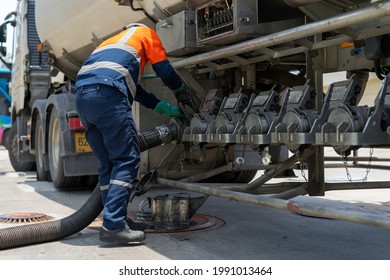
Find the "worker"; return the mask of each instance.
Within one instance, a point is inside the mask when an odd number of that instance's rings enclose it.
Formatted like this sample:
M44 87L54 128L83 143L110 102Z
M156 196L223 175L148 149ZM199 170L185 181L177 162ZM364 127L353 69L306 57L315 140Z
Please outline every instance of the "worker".
M85 62L78 73L75 87L76 97L76 106L82 123L86 128L86 138L99 162L98 172L103 206L103 222L100 232L100 240L104 242L117 242L127 244L133 242L139 242L145 239L144 231L138 230L131 230L126 222L128 205L131 194L135 189L134 183L138 172L140 161L140 153L136 127L132 114L132 104L134 100L144 106L169 117L181 117L182 113L179 108L159 99L154 95L144 90L139 83L146 64L149 60L153 69L167 87L172 90L180 107L185 108L191 108L196 111L197 107L191 95L186 89L181 80L167 59L166 52L160 40L155 31L141 24L131 24L118 34L106 40L99 45Z

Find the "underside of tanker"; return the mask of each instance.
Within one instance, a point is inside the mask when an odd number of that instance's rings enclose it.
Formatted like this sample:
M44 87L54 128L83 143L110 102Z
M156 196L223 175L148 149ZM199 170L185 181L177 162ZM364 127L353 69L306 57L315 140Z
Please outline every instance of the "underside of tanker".
M367 173L374 167L386 168L386 164L376 166L375 161L385 162L390 159L373 157L373 148L388 148L390 141L390 101L388 94L390 57L390 1L346 0L292 0L278 1L244 0L176 1L164 8L156 4L150 13L147 3L165 1L136 1L122 0L112 4L139 14L142 22L156 27L173 65L199 104L199 112L192 115L184 109L187 118L183 120L166 120L180 129L179 137L171 143L142 153L141 175L148 174L141 181L145 185L156 184L284 209L293 207L285 200L298 195L323 196L328 190L374 188L388 188L389 182L368 182L368 175L362 182L352 181L347 168L364 167ZM79 52L91 52L96 40L104 40L92 32L92 41L88 48L75 51L61 49L62 56L53 56L55 46L46 45L52 66L61 70L73 81L80 66ZM142 86L164 98L173 97L152 74L143 76ZM346 182L327 183L324 170L330 163L346 170ZM149 111L139 108L139 115L136 119L140 132L159 125ZM374 101L369 105L361 103L372 77L378 81ZM324 74L344 71L345 79L330 83L324 91ZM303 181L272 183L276 177L293 177L299 173ZM313 211L318 215L331 217L340 215L308 207L301 207L300 211ZM323 152L327 146L337 155L331 157ZM359 156L359 148L369 150L368 156ZM376 220L381 226L390 228L389 221ZM169 131L161 130L161 137L169 137Z
M187 120L172 120L181 130L179 139L157 151L159 157L152 151L154 160L149 160L146 184L161 184L185 190L279 208L291 208L287 200L298 195L323 196L328 190L388 188L389 182L367 181L370 170L377 167L386 169L386 165L377 165L376 162L385 162L390 159L373 157L374 148L388 149L390 141L389 57L390 1L298 1L249 1L204 1L191 10L185 10L161 19L156 24L156 29L172 59L175 68L199 103L200 112L193 115L187 115ZM324 170L331 166L345 169L345 182L327 183ZM373 76L377 83L371 104L363 104L364 96ZM344 79L332 82L324 88L324 74L343 71ZM353 167L364 168L365 177L360 182L352 179L348 170ZM273 183L276 177L294 177L298 172L303 181ZM334 215L311 207L301 207L301 211L313 212L317 215L340 217L340 213ZM157 91L160 83L154 84L149 80L142 80L145 87ZM133 1L121 1L121 5L134 7ZM375 221L388 229L388 220ZM368 152L368 156L359 156L360 148ZM325 149L334 151L333 156L324 153ZM354 217L354 221L363 219Z
M273 33L267 33L270 23L260 15L261 6L265 4L261 1L212 1L197 7L195 11L186 11L161 20L156 27L169 54L178 58L173 65L196 97L200 105L200 112L180 123L182 130L181 138L169 148L165 158L154 166L162 177L176 177L182 180L193 172L197 173L193 180L199 181L220 174L213 182L248 183L258 170L265 170L264 175L252 183L239 187L242 191L269 192L269 188L262 188L263 184L278 175L293 175L290 169L308 169L304 189L311 195L323 195L325 190L337 188L353 188L350 184L330 185L324 182L324 146L332 147L339 157L340 166L346 161L358 163L357 152L359 148L386 147L388 142L387 91L387 57L382 48L387 40L388 18L377 14L385 11L387 2L373 3L366 1L289 1L290 6L285 6L272 14ZM374 107L358 104L364 94L370 74L383 81L377 89ZM324 93L323 76L328 72L345 71L345 79L331 84ZM259 6L252 16L258 17L257 22L246 29L242 26L250 17L244 18L254 2ZM358 187L379 187L384 185L365 183ZM186 37L193 27L197 38ZM178 39L172 44L172 37L183 36L182 41ZM286 190L287 185L283 184L279 191ZM188 26L177 26L178 21ZM229 28L230 18L233 27ZM200 170L209 170L201 174ZM371 165L375 158L370 158Z

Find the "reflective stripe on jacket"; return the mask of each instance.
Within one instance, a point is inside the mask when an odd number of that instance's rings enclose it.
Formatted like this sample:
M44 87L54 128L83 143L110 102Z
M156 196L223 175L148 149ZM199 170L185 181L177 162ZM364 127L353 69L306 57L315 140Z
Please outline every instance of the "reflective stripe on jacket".
M134 98L137 90L137 86L139 82L145 66L148 61L153 65L167 60L166 52L162 45L160 40L154 30L143 26L135 26L125 30L101 43L86 61L78 73L76 85L76 89L81 86L93 84L104 84L115 87L123 92L128 93ZM175 88L177 83L175 81Z

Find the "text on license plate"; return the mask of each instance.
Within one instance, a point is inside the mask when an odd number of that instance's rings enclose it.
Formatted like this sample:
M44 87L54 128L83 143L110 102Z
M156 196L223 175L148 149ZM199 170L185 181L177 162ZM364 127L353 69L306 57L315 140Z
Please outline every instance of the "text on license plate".
M75 133L75 147L76 153L83 153L92 152L92 150L86 139L85 134L86 133Z

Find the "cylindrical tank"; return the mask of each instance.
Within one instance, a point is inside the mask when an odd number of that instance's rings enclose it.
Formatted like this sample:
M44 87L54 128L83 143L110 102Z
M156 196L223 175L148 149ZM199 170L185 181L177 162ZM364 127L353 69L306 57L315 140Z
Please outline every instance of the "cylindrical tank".
M35 14L37 31L41 41L51 54L54 59L54 66L59 69L71 78L75 78L76 75L83 62L100 42L107 37L121 30L122 27L130 23L145 20L145 15L141 12L136 12L125 6L120 6L112 0L69 0L65 1L59 0L36 0Z
M207 0L188 1L178 0L156 0L134 1L134 5L135 10L128 6L122 6L113 0L69 0L65 1L61 0L36 0L35 14L37 31L41 41L44 45L51 55L53 65L74 80L82 64L89 55L99 43L108 37L118 32L125 26L133 22L139 22L154 28L154 23L144 14L146 13L157 21L163 18L185 9L194 9L195 6L207 2Z

